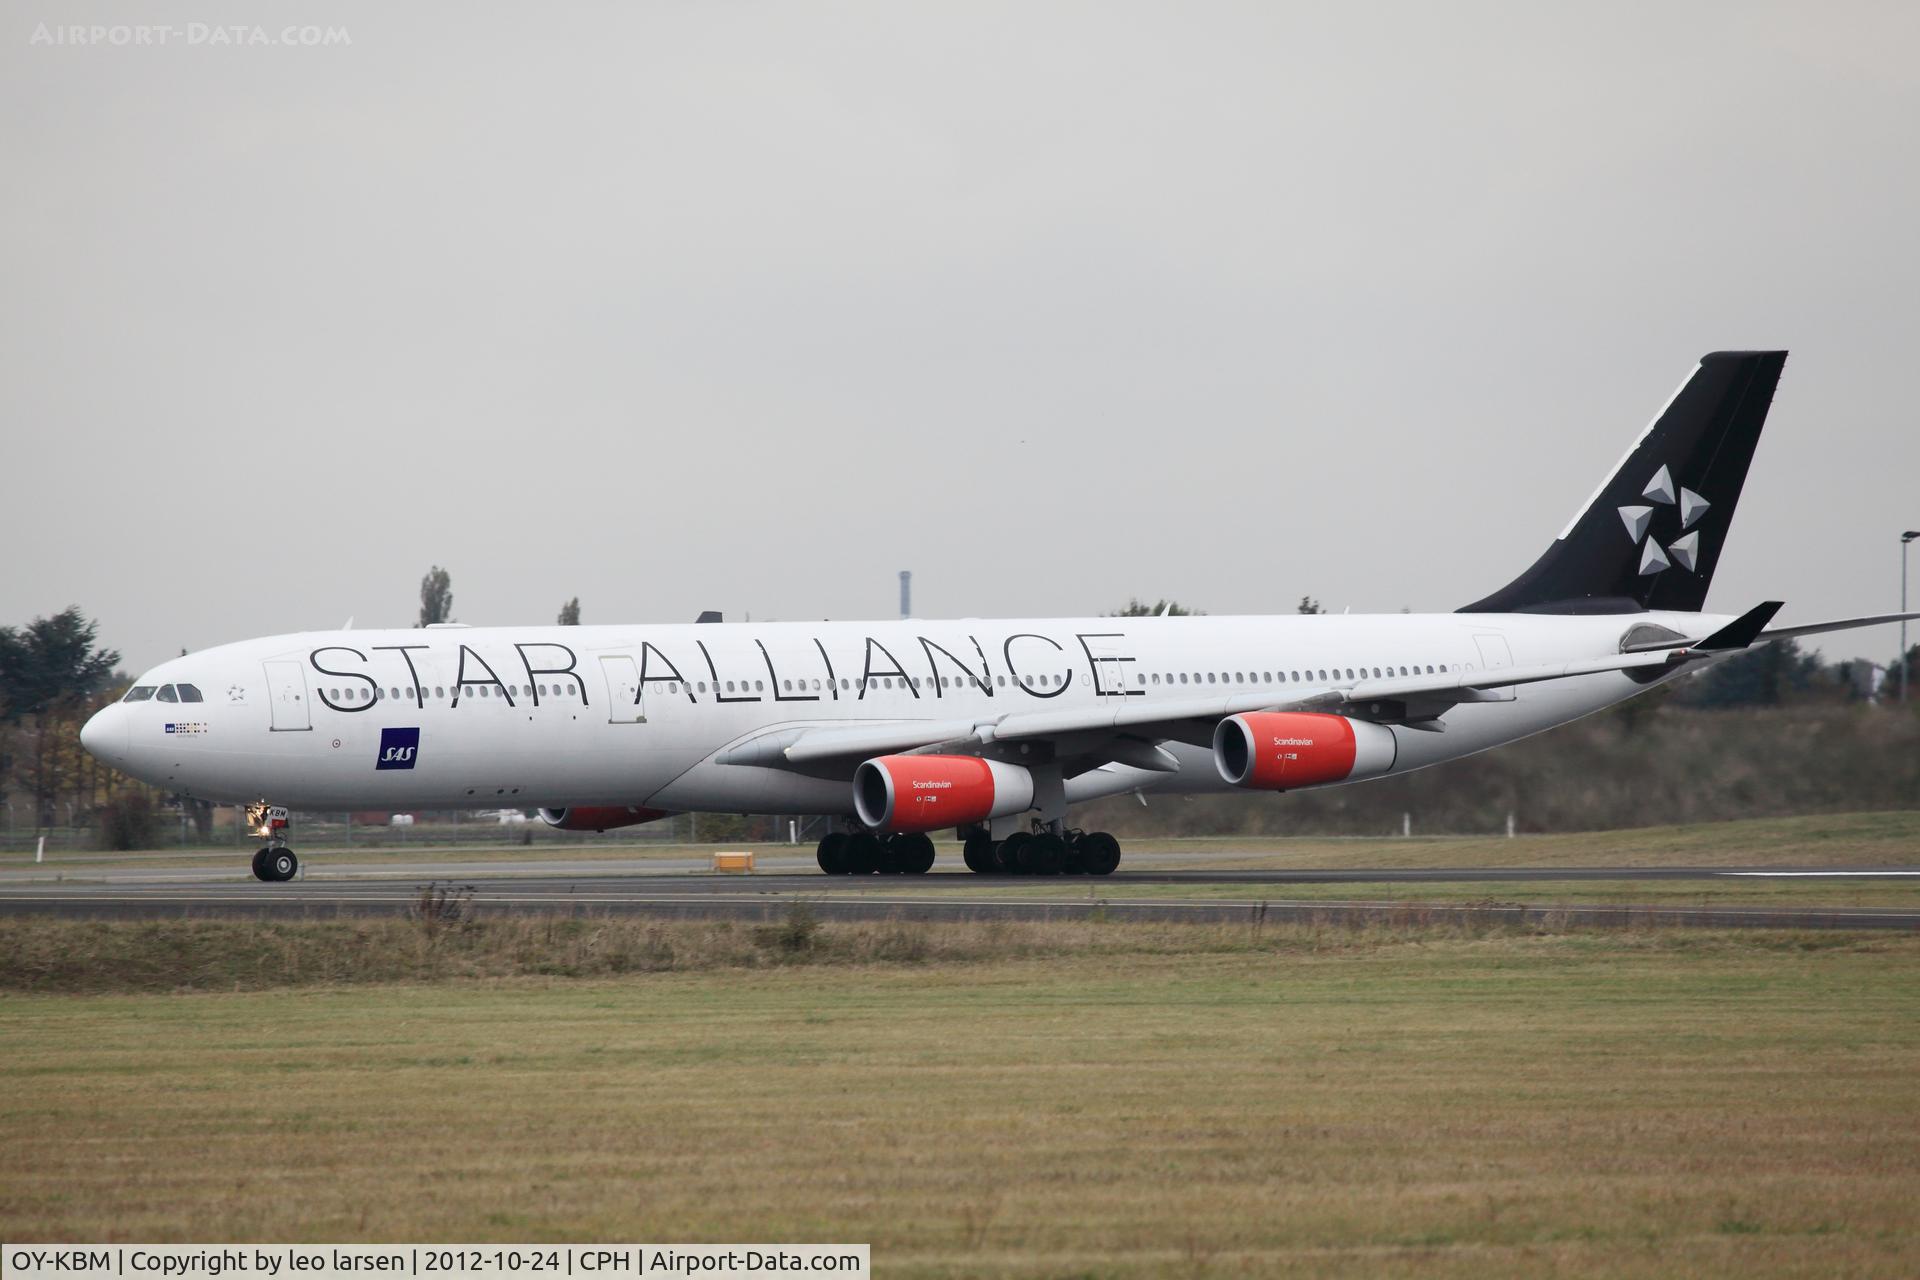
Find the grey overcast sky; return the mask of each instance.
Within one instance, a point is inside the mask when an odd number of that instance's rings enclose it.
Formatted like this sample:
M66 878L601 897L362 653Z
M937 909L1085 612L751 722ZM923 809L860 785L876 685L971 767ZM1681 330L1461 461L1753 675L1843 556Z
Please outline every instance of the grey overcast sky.
M0 623L80 604L134 670L180 651L278 630L412 624L421 574L447 565L463 622L545 623L575 594L588 622L894 615L897 570L911 567L922 616L1086 614L1165 594L1215 613L1289 611L1304 592L1339 610L1451 609L1506 581L1534 559L1704 351L1779 345L1793 350L1709 604L1730 611L1782 597L1791 621L1894 608L1901 528L1920 527L1920 417L1913 380L1920 335L1920 6L1905 4L431 4L29 3L8 5L0 32L0 468ZM336 27L351 41L316 47L215 43L212 26ZM165 46L71 41L70 23L171 26ZM1831 656L1894 654L1887 628L1828 640Z

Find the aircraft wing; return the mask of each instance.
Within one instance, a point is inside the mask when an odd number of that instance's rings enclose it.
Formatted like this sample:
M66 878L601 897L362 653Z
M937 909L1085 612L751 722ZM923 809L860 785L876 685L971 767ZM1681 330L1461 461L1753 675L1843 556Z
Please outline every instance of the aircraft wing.
M1688 648L1675 648L1660 652L1624 654L1591 661L1360 680L1287 690L1261 689L1173 699L1113 697L1106 706L1063 710L1029 710L973 719L903 720L867 724L786 729L736 747L719 757L724 763L807 766L884 754L941 751L977 751L997 743L1092 743L1126 736L1150 742L1169 739L1208 746L1216 722L1227 716L1250 711L1337 711L1349 707L1372 708L1372 713L1388 721L1430 721L1450 706L1465 702L1502 700L1500 693L1515 686L1606 672L1668 667L1697 656Z

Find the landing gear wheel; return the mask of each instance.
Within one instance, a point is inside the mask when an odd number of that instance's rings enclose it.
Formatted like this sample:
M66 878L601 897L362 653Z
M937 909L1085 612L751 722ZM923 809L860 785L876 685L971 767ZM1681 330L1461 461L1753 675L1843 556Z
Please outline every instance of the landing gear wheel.
M1110 875L1116 870L1121 859L1121 850L1118 840L1109 833L1095 832L1084 835L1080 842L1080 850L1085 860L1087 873L1094 875Z
M1033 838L1029 833L1015 832L1007 837L1004 841L994 847L995 870L1002 874L1020 874L1022 868L1019 855L1021 848Z
M963 847L963 860L968 869L974 873L985 874L995 870L994 847L990 836L982 832L968 837Z
M896 849L897 869L902 874L923 875L931 870L937 858L937 851L931 838L923 833L896 837Z
M845 855L846 846L849 839L848 834L841 832L833 832L822 838L817 849L817 862L823 872L830 875L846 874L847 870Z
M1078 833L1067 839L1066 850L1061 869L1063 875L1081 875L1087 873L1087 862L1083 845L1085 837L1084 833Z
M1036 875L1059 875L1066 854L1066 844L1060 837L1048 831L1032 836L1018 851L1019 866L1023 872Z
M268 860L274 852L271 848L262 847L253 855L251 863L252 872L256 879L265 882L273 879Z
M298 872L298 859L291 849L283 848L267 850L269 855L266 865L271 880L281 882L291 881Z
M882 851L880 840L869 832L859 832L848 836L843 856L847 873L858 875L874 873L879 868Z
M881 838L877 870L879 874L887 875L902 874L906 866L906 836L896 834Z

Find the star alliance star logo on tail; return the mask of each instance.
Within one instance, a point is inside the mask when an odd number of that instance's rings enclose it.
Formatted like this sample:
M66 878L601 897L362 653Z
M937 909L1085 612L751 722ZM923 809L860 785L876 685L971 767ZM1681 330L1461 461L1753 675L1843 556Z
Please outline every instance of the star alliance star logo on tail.
M1692 528L1712 504L1686 487L1679 488L1677 495L1668 467L1663 463L1641 495L1654 503L1677 507L1682 534L1663 547L1657 540L1648 536L1656 510L1655 506L1634 504L1617 508L1632 542L1643 547L1638 570L1641 576L1655 574L1675 565L1690 573L1696 571L1699 557L1699 529Z
M420 730L416 728L383 728L375 770L403 769L408 770L414 769L419 747Z

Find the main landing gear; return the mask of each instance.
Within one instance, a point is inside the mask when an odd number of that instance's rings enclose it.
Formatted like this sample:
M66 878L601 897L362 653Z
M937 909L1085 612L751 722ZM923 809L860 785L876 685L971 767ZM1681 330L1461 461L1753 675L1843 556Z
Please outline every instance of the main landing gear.
M924 834L897 834L883 838L865 830L851 833L832 832L820 841L817 851L817 862L826 874L925 874L933 867L936 855L933 841Z
M977 831L965 842L963 857L968 869L979 874L1025 875L1110 875L1117 869L1122 855L1119 843L1111 834L1100 832L1057 831L1015 832L1002 841L994 842L986 831Z
M293 851L287 846L285 833L290 823L288 809L261 803L248 806L247 815L252 835L267 837L268 844L252 855L252 872L257 879L268 882L283 882L292 880L298 874L299 862Z

